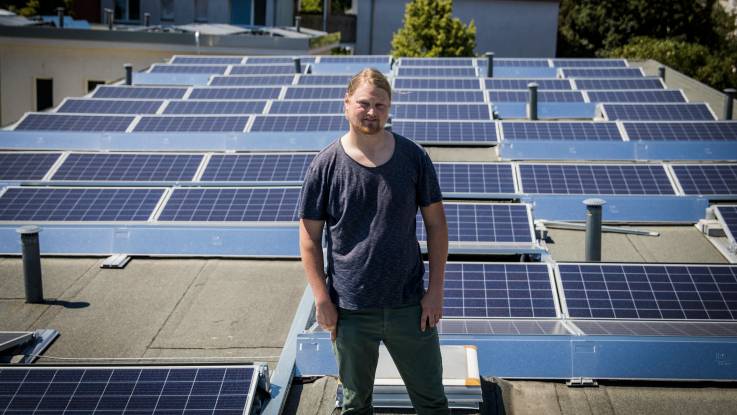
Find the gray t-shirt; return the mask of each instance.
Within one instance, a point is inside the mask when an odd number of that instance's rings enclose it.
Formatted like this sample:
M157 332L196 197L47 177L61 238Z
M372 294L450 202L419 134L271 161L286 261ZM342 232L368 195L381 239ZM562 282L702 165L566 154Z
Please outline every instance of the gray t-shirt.
M326 221L328 257L327 276L331 300L339 307L351 310L392 307L419 303L424 293L423 280L424 268L416 235L416 217L418 206L425 206L443 200L433 164L425 151L415 143L394 133L395 143L394 153L387 162L377 167L365 167L348 156L338 139L319 153L308 168L302 189L299 210L300 218Z

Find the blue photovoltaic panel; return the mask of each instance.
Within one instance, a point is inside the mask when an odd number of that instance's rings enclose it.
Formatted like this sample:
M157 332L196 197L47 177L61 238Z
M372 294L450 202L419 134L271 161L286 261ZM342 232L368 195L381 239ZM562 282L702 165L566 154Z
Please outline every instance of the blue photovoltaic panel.
M61 153L0 153L0 181L9 180L41 180L58 159Z
M594 102L611 103L615 102L622 103L664 103L669 102L673 103L686 102L686 99L680 90L617 90L613 91L591 91L587 92L590 102Z
M550 67L549 63L547 59L522 59L500 58L495 58L493 62L494 67ZM487 59L478 59L478 65L484 67L488 65Z
M474 58L411 58L405 57L399 59L399 67L406 67L425 66L434 67L473 67L474 63Z
M346 87L352 76L350 75L301 75L297 83L299 85L320 85L339 86Z
M382 55L357 55L355 56L322 56L320 59L320 63L364 63L369 64L371 63L382 64L386 63L387 65L390 61L390 56Z
M574 69L561 69L562 73L565 78L574 78L578 77L583 78L634 78L644 77L644 75L640 68L576 68Z
M715 121L713 122L624 122L623 126L630 140L682 140L697 141L701 140L730 141L737 140L737 122L723 121Z
M406 102L431 103L446 102L451 103L474 102L484 102L484 96L482 91L478 90L394 90L392 94L392 102Z
M450 243L532 243L531 225L527 210L527 206L523 204L480 204L444 203L445 212L448 225L449 239ZM416 226L418 241L426 241L425 226L418 212Z
M617 127L616 123L610 122L501 122L504 140L511 140L611 140L622 141L621 135Z
M602 110L608 120L663 120L689 120L693 121L698 120L715 120L714 116L707 105L702 103L684 103L680 104L601 104Z
M163 114L258 114L263 113L266 103L262 101L242 101L232 100L220 101L198 100L183 100L179 101L170 101L164 111Z
M488 194L497 193L508 194L515 193L514 177L512 165L508 163L436 163L435 168L442 193L465 193Z
M250 131L255 132L296 132L319 131L346 131L348 128L348 123L344 116L340 115L332 116L333 115L313 116L296 115L294 116L255 116L254 122Z
M248 181L271 182L302 182L308 166L314 158L315 154L230 154L226 155L212 155L202 176L201 181Z
M95 131L124 132L135 118L132 116L108 115L81 115L61 114L39 113L30 113L15 128L15 130L30 130L35 131L42 130L51 131L55 130L60 131Z
M481 86L478 78L449 79L427 78L395 78L393 87L396 89L472 89L477 90L481 88Z
M583 94L579 91L538 91L538 102L584 102ZM529 101L529 91L524 90L520 91L504 90L492 90L488 92L489 96L489 101L494 102L525 102Z
M716 211L717 215L726 228L725 232L730 240L733 244L737 242L737 205L716 205Z
M141 118L139 122L134 129L134 132L243 132L249 119L249 116L146 116Z
M240 65L231 67L230 75L270 75L277 74L275 75L294 74L295 72L295 65Z
M343 99L346 93L346 87L342 86L340 87L288 87L284 99L322 99L326 100L337 99Z
M155 114L160 107L163 101L144 100L118 100L96 99L68 99L55 111L58 113L81 113L104 114Z
M281 87L269 87L265 88L253 87L246 87L242 88L236 87L207 87L203 88L194 88L187 99L202 99L225 100L247 100L251 99L260 100L277 99L281 92Z
M553 66L560 68L607 68L626 67L626 61L622 59L553 59Z
M488 122L464 122L442 121L408 121L396 120L392 122L392 131L418 142L423 143L449 143L460 142L492 144L498 142L495 123L490 121Z
M150 73L182 73L205 74L215 74L220 75L224 74L227 68L227 65L182 65L166 64L162 65L156 64L151 67Z
M652 89L656 90L665 88L662 82L659 78L636 78L626 79L575 79L576 89L583 90L635 90Z
M164 193L164 189L118 188L9 188L0 198L0 221L102 221L106 222L115 221L147 221Z
M212 77L209 85L214 86L252 86L259 87L273 85L291 85L294 80L294 75L275 75L273 76L216 76Z
M174 64L181 64L190 65L195 64L199 65L204 64L227 65L236 65L241 63L243 59L242 57L209 56L208 56L175 56L173 60L169 63Z
M330 101L326 100L312 100L308 101L273 101L268 114L305 114L309 115L328 114L343 114L344 110L344 102L341 100L334 100Z
M662 165L620 165L600 164L596 165L574 164L519 164L521 187L522 193L553 194L627 195L672 195L676 193Z
M6 367L0 368L0 402L6 414L73 414L77 415L148 414L199 414L236 415L249 414L250 397L254 394L254 366L149 366L95 367L64 366L50 367Z
M248 57L246 63L249 64L293 64L295 58L291 57L279 56L273 57ZM314 63L315 59L314 57L301 56L300 59L301 64L303 65L307 63Z
M405 104L392 105L391 115L395 119L417 119L440 120L491 120L491 116L488 104Z
M471 67L399 67L397 74L397 76L406 77L472 77L477 76L475 68Z
M448 262L445 269L443 319L457 318L557 318L557 309L554 297L554 291L547 265L536 263L523 264L496 263ZM424 281L429 279L429 267L426 263Z
M685 165L673 164L672 168L679 183L685 194L690 195L737 195L737 164L689 164Z
M528 85L533 82L538 84L538 91L551 90L571 90L572 86L569 80L559 79L509 79L485 78L484 80L485 88L493 90L528 90Z
M84 154L72 153L67 157L54 175L51 180L85 181L192 181L196 172L202 160L203 155L185 154L126 154L104 153Z
M737 319L737 266L703 265L623 264L572 264L559 264L559 273L568 313L572 318L662 319L680 320L689 319L725 320Z
M158 221L193 222L293 222L298 220L297 212L300 189L294 186L293 188L181 188L175 189L166 203Z
M98 86L93 95L94 98L146 99L181 99L185 94L188 88L164 87L144 87L122 86Z

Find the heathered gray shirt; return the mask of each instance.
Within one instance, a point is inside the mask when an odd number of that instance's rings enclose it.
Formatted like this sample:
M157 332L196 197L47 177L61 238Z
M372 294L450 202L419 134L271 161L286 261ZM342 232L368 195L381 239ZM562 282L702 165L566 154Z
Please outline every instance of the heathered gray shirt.
M419 303L424 292L423 281L424 268L416 235L416 214L419 206L425 206L440 201L442 197L433 165L427 153L415 143L394 133L396 143L393 155L387 162L377 167L365 167L348 156L338 139L319 153L308 168L302 189L299 210L300 218L326 221L328 252L327 282L332 301L339 307L351 310L400 306Z

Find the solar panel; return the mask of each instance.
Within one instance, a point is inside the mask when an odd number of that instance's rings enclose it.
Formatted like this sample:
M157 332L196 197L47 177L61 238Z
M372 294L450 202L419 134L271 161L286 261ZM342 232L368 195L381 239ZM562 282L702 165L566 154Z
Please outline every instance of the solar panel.
M559 320L516 320L468 319L456 319L443 319L436 325L439 334L495 335L573 335Z
M658 165L570 164L519 164L520 179L522 191L526 193L549 194L583 194L606 195L673 195L675 192L663 166Z
M8 331L0 331L0 352L7 350L30 341L33 339L34 333L32 332ZM0 399L2 399L2 395L0 392Z
M584 102L583 94L579 91L538 91L538 102ZM520 91L504 90L493 90L488 92L489 96L489 101L494 102L525 102L529 101L529 91L524 90Z
M200 181L243 181L266 182L296 182L301 184L308 166L314 158L315 154L240 154L213 155L207 165Z
M397 76L410 77L472 77L477 76L476 69L472 67L399 67L397 71Z
M616 123L610 122L501 122L501 128L504 140L583 140L587 141L614 140L621 141L622 137L617 127Z
M492 144L498 141L495 123L490 121L486 122L480 121L467 122L447 121L408 121L396 120L392 122L392 131L411 139L420 143L458 143L463 142L467 143Z
M494 58L494 67L550 67L549 63L547 59L523 59L501 58ZM486 59L478 59L477 61L479 66L487 67L488 63Z
M737 164L672 164L672 169L684 193L690 195L737 195Z
M426 102L432 103L441 102L453 103L476 102L480 103L484 101L484 96L482 91L470 90L394 90L392 94L392 100L395 102L415 102L419 103Z
M320 63L365 63L386 64L390 63L391 57L384 55L354 55L352 56L324 56L320 57Z
M346 93L346 87L288 87L284 99L324 99L328 100L333 99L343 99Z
M243 59L242 57L214 56L175 56L170 63L173 64L183 64L187 65L198 64L205 64L236 65L241 63Z
M627 65L625 59L553 59L553 66L560 68L592 68L601 67L605 68L626 67Z
M118 99L114 100L100 99L68 99L55 111L58 113L80 113L103 114L155 114L161 106L163 101L155 100L122 100Z
M491 243L533 243L531 224L526 204L489 204L449 203L445 202L444 206L448 225L449 242L454 243L486 244ZM419 241L427 241L423 220L418 212L416 230Z
M213 76L210 81L210 86L252 86L259 87L271 85L291 85L294 80L294 75L276 75L272 76Z
M189 222L293 222L298 220L297 208L300 190L297 186L292 188L177 188L166 203L158 221Z
M243 88L235 87L207 87L203 88L193 88L191 93L187 99L210 99L225 100L230 99L237 100L260 99L264 100L271 99L277 99L281 92L281 87L268 87L264 88L256 87L247 87Z
M713 321L706 322L676 321L625 321L605 320L601 321L585 320L573 320L574 325L586 335L593 336L609 335L620 336L677 336L700 337L737 337L737 323Z
M484 84L486 89L497 90L527 90L529 84L533 82L538 84L538 91L551 90L571 90L572 88L570 81L562 79L512 79L484 78Z
M716 119L707 105L703 103L682 103L678 104L601 104L602 112L608 120L712 120Z
M65 160L50 180L86 181L192 181L203 158L203 155L187 154L156 154L72 153Z
M144 87L122 86L98 86L93 95L94 98L117 98L124 99L128 98L143 99L179 99L183 97L187 91L187 88L165 87Z
M263 113L266 103L262 101L247 101L227 100L223 101L203 100L183 100L179 101L170 101L164 111L163 114L258 114Z
M349 82L352 76L350 75L301 75L298 80L297 85L328 85L341 86L345 87Z
M123 188L26 188L8 188L6 192L0 196L0 221L102 221L106 222L133 221L147 221L164 193L164 189Z
M737 266L720 265L620 264L606 264L562 263L558 265L563 294L563 307L572 318L680 320L729 320L737 318Z
M737 140L737 122L725 121L715 121L713 122L624 122L622 124L630 140L707 140L728 141Z
M143 116L134 129L134 132L243 132L247 123L249 120L249 116Z
M554 298L554 291L551 283L552 279L547 265L538 263L494 263L448 262L445 268L443 317L447 319L460 318L557 318L557 307ZM425 282L429 277L429 267L426 265Z
M442 67L450 66L451 67L472 67L474 64L474 58L417 58L403 57L399 59L399 67L419 66Z
M7 414L55 414L60 413L98 415L121 414L205 414L232 415L250 413L250 407L255 394L257 372L253 366L180 366L66 367L35 367L31 366L11 367L0 368L0 399Z
M664 85L659 78L635 78L629 79L624 78L620 79L573 79L577 89L582 90L629 90L658 89L665 89Z
M644 77L644 74L640 68L575 68L571 69L561 69L564 78L574 78L578 77L583 78L634 78Z
M473 89L475 90L480 89L480 83L478 78L447 79L439 78L395 78L393 87L396 89Z
M586 92L591 102L635 103L639 102L646 103L663 103L670 102L674 103L683 102L687 102L681 90L615 90L613 91L592 91Z
M286 116L272 115L274 116L255 116L253 124L250 130L252 132L296 132L319 131L347 131L348 127L348 123L344 116L332 115L312 115L306 116L302 115Z
M41 180L58 159L61 153L0 153L0 181L13 180Z
M461 120L491 120L491 116L488 104L414 104L400 103L393 106L391 112L394 119Z
M152 73L176 73L207 74L220 75L224 74L228 67L227 65L186 65L164 64L153 64L149 72Z
M720 221L724 226L725 233L733 246L737 241L737 205L717 205L715 208L715 212ZM735 302L735 308L737 311L737 298L732 298Z
M39 113L28 113L15 128L15 130L33 130L38 131L42 130L73 131L95 131L124 132L135 118L132 116L108 115L83 115L61 114Z
M344 110L344 102L341 100L334 100L330 101L324 100L312 100L308 101L273 101L268 114L315 114L343 114Z
M288 64L294 62L294 57L278 56L272 57L248 57L246 63L249 64ZM314 63L315 59L314 57L300 56L300 61L303 65L307 63Z
M230 73L230 75L256 75L279 74L295 74L295 66L293 65L244 65L232 66Z
M515 193L514 177L512 165L508 163L436 163L435 167L441 190L445 195L462 193L489 194L497 193L506 194Z

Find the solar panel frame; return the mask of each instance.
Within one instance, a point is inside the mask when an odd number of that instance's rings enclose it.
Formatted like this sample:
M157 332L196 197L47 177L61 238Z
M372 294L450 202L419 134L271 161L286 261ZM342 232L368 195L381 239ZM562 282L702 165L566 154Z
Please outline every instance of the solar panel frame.
M33 339L34 332L22 331L0 331L0 352L7 350L19 345L27 342Z
M494 58L493 62L495 67L543 67L547 68L551 67L549 59L533 58ZM480 67L486 67L488 64L486 59L477 59L477 65Z
M409 57L400 57L397 63L398 67L421 67L425 66L436 67L473 67L475 63L475 58L431 58Z
M204 159L204 154L164 153L109 153L69 153L50 178L50 182L69 181L84 182L188 182L193 180Z
M321 75L301 75L299 76L295 85L318 85L337 86L341 86L346 87L352 77L351 75Z
M337 55L333 56L320 56L318 63L362 63L389 64L391 61L391 56L387 55L358 55L342 56Z
M562 140L605 141L624 141L617 124L613 122L591 122L587 121L555 122L544 122L538 121L534 122L524 121L502 121L498 123L501 140Z
M564 316L576 320L615 320L698 321L723 321L734 320L737 315L737 266L718 264L581 263L560 263L555 264L556 281ZM722 291L720 285L727 289Z
M210 182L239 182L253 184L263 184L280 185L285 184L301 185L307 170L316 153L243 153L239 154L213 154L209 159L198 181L205 183Z
M569 79L574 85L574 89L591 91L594 90L609 90L656 89L654 90L666 89L666 86L660 78L649 77L635 78L592 78L578 77Z
M481 88L480 78L419 78L395 77L392 85L394 89L468 89L477 90Z
M26 113L12 129L18 131L24 130L29 131L85 131L108 132L123 132L127 130L136 117L131 115L108 115L86 114L81 115L75 114L35 113Z
M233 115L157 115L153 116L142 116L134 128L132 132L244 132L250 119L250 116Z
M620 321L608 320L604 321L590 320L571 320L572 324L585 335L590 336L654 336L703 337L737 337L737 322L718 322L714 321L704 322L676 321Z
M505 198L510 195L518 193L518 188L513 164L500 162L495 163L453 162L436 162L434 164L440 187L444 197L492 197L497 194L500 198Z
M714 212L719 222L723 224L724 231L732 247L737 247L737 205L716 205L714 208Z
M278 99L281 93L281 87L193 87L187 99L196 100L259 100Z
M284 64L293 63L294 57L278 56L250 56L246 58L246 64ZM302 65L309 63L314 63L317 57L311 56L299 56L300 61Z
M450 145L455 144L478 145L489 145L499 143L497 124L492 121L465 121L461 120L449 121L432 121L424 120L416 121L392 120L392 131L423 144Z
M585 102L584 96L581 91L552 91L546 90L538 92L538 102L574 103L578 102L582 103ZM530 94L528 90L522 90L518 91L512 90L487 90L488 101L493 103L498 102L528 102Z
M452 90L448 89L442 90L401 90L395 89L392 93L392 101L395 103L426 103L437 102L460 103L482 103L486 101L482 90Z
M645 76L645 74L640 67L627 67L623 68L563 68L559 70L563 78L640 78Z
M687 195L726 196L733 196L737 195L737 164L717 163L691 164L679 164L669 164L672 171L680 193Z
M451 120L455 121L462 120L479 120L492 121L492 110L488 104L425 104L403 103L397 103L391 107L391 115L393 119L412 120Z
M0 152L0 182L7 181L19 181L42 180L48 173L63 153L55 152Z
M544 194L585 195L624 195L631 196L676 195L678 191L670 179L664 166L660 164L603 164L561 163L533 163L525 162L516 164L521 193Z
M187 92L188 88L176 87L133 86L98 85L91 95L92 98L141 99L180 99L184 97Z
M80 98L76 99L72 98L65 98L61 104L54 110L54 113L79 114L129 114L133 115L142 114L155 114L160 108L165 101L163 100L134 100L112 99L102 99L98 98L90 99Z
M576 58L562 59L552 59L552 66L559 68L594 68L601 67L606 68L629 67L628 62L624 59L596 59Z
M293 85L295 80L295 75L283 75L261 76L256 75L250 76L244 75L238 76L234 75L232 76L212 76L208 84L210 86L252 86L256 87L271 86L282 86Z
M226 73L228 69L229 65L188 65L166 64L153 64L147 73L173 73L196 74L201 74L222 75Z
M259 65L250 65L231 65L228 75L280 75L295 74L295 65L281 65L277 64ZM302 65L300 73L303 73L305 69L305 65Z
M737 141L737 122L729 121L686 121L682 122L674 121L663 122L655 121L622 121L621 124L624 132L630 141L643 140L674 140L697 141L705 140L710 141Z
M607 90L585 91L590 102L607 103L684 103L688 101L681 89L665 89L661 90Z
M662 121L716 121L717 118L707 103L684 103L662 104L627 104L605 103L598 105L604 119L612 121L641 121L645 120Z
M320 115L322 114L337 115L344 113L344 100L300 100L280 101L273 101L269 109L268 114L295 115Z
M185 100L169 100L161 115L201 115L205 114L216 115L225 115L262 114L266 107L266 102L253 100L201 100L189 99Z
M573 90L573 87L569 79L538 79L528 78L524 79L506 78L484 78L483 83L483 87L488 90L527 90L529 84L534 82L538 84L538 91L555 90Z
M329 87L307 86L287 86L283 100L326 100L343 99L346 92L346 87Z
M344 116L339 115L256 115L248 132L307 132L311 131L316 132L345 132L348 128L348 123Z
M478 76L478 74L475 67L434 67L419 66L415 67L399 67L397 70L397 77L442 77L465 78Z
M241 64L243 60L243 57L233 56L220 56L182 55L176 55L167 63L172 64L195 65L207 64L226 65L234 65Z
M530 336L534 335L539 336L569 336L575 334L566 327L561 320L537 320L533 319L527 320L505 319L448 319L442 318L436 326L440 335L491 335L502 336L506 335L519 336Z

